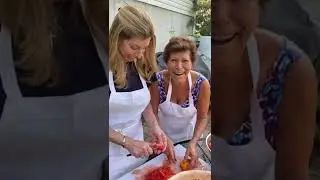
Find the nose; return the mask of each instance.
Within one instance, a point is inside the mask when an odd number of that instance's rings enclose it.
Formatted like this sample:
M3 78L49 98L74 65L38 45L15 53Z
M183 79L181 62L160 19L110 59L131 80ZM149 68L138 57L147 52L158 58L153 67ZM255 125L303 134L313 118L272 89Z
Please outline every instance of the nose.
M230 6L226 0L215 0L217 1L213 1L213 11L212 24L215 25L219 25L228 24L230 21Z
M183 66L181 61L177 61L176 64L176 69L181 69Z
M143 56L145 51L146 50L142 49L138 51L140 52L137 53L137 59L141 59Z

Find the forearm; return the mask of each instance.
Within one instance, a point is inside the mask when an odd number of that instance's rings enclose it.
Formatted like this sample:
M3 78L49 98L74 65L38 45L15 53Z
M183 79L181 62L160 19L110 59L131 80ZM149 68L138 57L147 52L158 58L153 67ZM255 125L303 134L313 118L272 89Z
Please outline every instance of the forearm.
M296 170L292 169L276 168L275 173L275 180L288 180L286 179L295 180L309 180L308 168L305 169L307 170L302 170L300 169Z
M293 156L295 155L287 155L289 151L285 150L278 146L278 149L276 153L277 153L275 161L275 180L288 180L286 179L295 180L309 180L309 161L305 161L293 160L299 155Z
M196 142L201 138L201 136L205 130L207 126L208 120L208 119L207 115L202 115L204 116L198 116L195 127L194 133L191 141Z
M111 141L111 142L119 145L123 145L123 141L124 137L121 133L116 131L110 127L109 128L109 141Z
M156 124L158 124L157 118L154 112L153 111L151 104L149 104L144 111L143 114L142 113L144 119L147 123L149 127L151 127L155 125Z

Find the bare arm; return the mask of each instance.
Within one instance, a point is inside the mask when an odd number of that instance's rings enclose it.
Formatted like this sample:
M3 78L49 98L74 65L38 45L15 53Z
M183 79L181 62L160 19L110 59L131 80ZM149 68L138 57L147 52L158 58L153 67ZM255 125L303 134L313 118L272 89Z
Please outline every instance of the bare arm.
M161 142L164 146L165 149L167 145L167 140L166 136L162 130L159 125L158 119L156 115L157 115L157 111L158 107L159 104L155 103L156 102L155 99L157 99L157 95L156 90L157 83L152 83L152 84L149 90L151 91L151 101L143 112L142 116L143 114L144 119L147 123L150 128L151 135L157 138L157 140ZM153 103L156 106L152 106Z
M109 128L109 141L110 141L114 143L119 145L123 145L122 143L123 139L123 135L120 133L116 131L110 127Z
M208 120L208 116L207 118L209 108L210 100L210 96L211 92L210 87L208 80L204 80L201 85L200 88L199 98L197 104L197 119L195 127L195 129L193 137L191 141L196 142L199 140L204 131L207 126Z
M143 112L143 116L145 121L147 122L148 126L153 127L151 126L158 125L158 122L155 114L153 110L153 108L151 104L152 103L149 103L145 110Z
M160 97L158 85L159 84L155 83L151 85L149 91L150 89L151 97L151 103L153 111L156 116L158 115L158 109L160 102Z
M282 103L279 108L279 123L276 135L276 147L277 153L275 171L276 180L284 180L288 179L293 180L308 180L309 160L313 147L313 140L315 132L316 118L317 87L315 72L309 60L307 59L303 59L296 62L293 66L288 75L284 91L284 98Z

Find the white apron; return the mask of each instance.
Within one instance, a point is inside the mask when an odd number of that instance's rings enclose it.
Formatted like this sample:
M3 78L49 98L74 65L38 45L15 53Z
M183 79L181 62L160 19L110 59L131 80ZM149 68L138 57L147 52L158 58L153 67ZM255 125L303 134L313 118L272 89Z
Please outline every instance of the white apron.
M159 104L159 112L158 110L159 123L164 132L169 136L174 143L180 142L181 141L188 140L192 138L197 118L197 110L194 105L192 94L192 86L191 73L189 73L187 77L188 77L189 89L189 106L185 108L181 107L181 105L171 102L172 86L171 79L169 82L168 91L166 99L163 103Z
M98 180L101 176L101 166L103 161L107 155L106 125L107 113L106 109L108 105L106 100L107 86L97 88L67 96L43 97L23 97L18 84L13 62L12 53L11 34L3 25L0 34L0 73L3 84L3 87L7 97L5 103L0 123L0 179L20 180L24 179L41 180ZM104 65L106 64L105 54L101 47L97 46L98 53L101 60Z
M265 137L264 123L262 117L262 111L258 104L258 100L256 96L257 83L259 78L259 67L260 62L257 43L253 35L248 41L247 46L254 89L251 98L251 107L250 116L252 123L252 128L253 138L249 144L240 146L231 146L223 139L213 135L213 148L212 155L213 165L212 167L215 180L275 180L274 174L275 152L267 141Z
M144 88L130 92L116 92L114 84L113 76L112 72L109 72L109 85L111 93L109 99L109 126L113 129L120 132L125 135L134 139L143 141L144 139L142 122L141 118L143 112L147 106L150 102L150 94L145 80L140 76L140 79ZM109 180L115 180L119 178L123 175L144 163L148 158L136 158L132 156L127 157L127 154L130 154L126 149L119 145L109 142Z

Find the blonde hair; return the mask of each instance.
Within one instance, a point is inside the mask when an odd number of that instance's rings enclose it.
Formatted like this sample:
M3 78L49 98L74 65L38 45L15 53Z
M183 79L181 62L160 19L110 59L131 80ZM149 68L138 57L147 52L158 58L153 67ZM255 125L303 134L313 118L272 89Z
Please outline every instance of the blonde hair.
M18 43L18 50L21 54L21 58L15 62L15 67L26 74L18 79L21 82L30 85L35 86L50 82L55 85L59 80L59 70L54 60L51 44L52 37L51 36L58 28L52 17L53 13L53 1L45 0L0 0L0 23L6 26L11 32L14 38L14 42ZM85 14L89 26L97 40L107 49L107 30L108 2L97 0L86 1ZM22 42L18 42L19 38L23 35ZM72 0L75 2L78 0Z
M109 67L112 72L115 73L115 84L120 88L126 87L127 83L126 75L127 73L127 66L125 61L120 52L119 48L123 40L129 39L134 37L151 38L150 43L146 50L142 59L135 61L136 68L139 73L144 79L149 80L156 71L157 67L155 58L155 54L156 38L154 32L154 28L150 18L145 12L140 11L132 6L128 5L120 8L117 15L115 17L111 26L109 36Z

